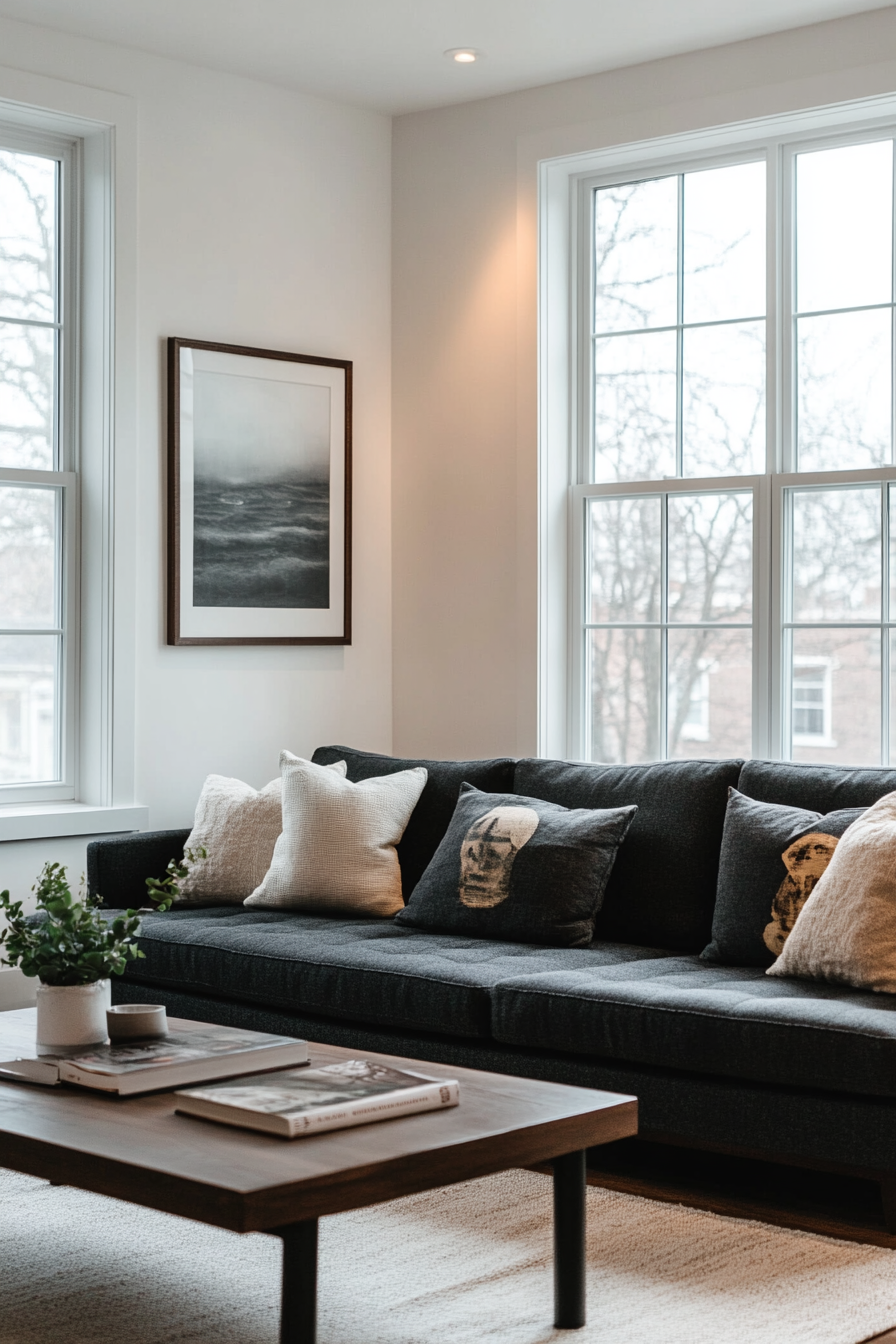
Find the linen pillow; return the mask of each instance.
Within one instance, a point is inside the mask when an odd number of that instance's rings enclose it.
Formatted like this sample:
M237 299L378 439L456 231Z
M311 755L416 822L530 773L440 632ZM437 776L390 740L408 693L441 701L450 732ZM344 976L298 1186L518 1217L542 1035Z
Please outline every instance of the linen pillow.
M494 939L564 946L585 946L591 941L594 923L617 852L637 810L634 805L610 809L569 809L546 801L513 794L485 793L464 783L450 825L406 906L396 917L397 923Z
M780 953L805 902L828 865L844 832L864 813L862 808L842 809L825 815L801 808L756 801L730 787L722 840L716 901L712 927L712 940L700 955L704 961L741 966L769 967Z
M212 774L205 781L196 808L193 827L184 847L186 851L206 850L207 857L187 862L188 875L181 883L175 906L230 903L242 903L263 879L270 866L276 842L282 829L281 779L275 779L258 791L238 779ZM337 762L328 768L344 776L346 771L345 762Z
M420 766L427 770L428 776L423 792L397 848L402 877L403 897L407 900L426 868L449 825L462 783L468 782L487 792L511 792L514 788L514 761L510 758L500 758L460 761L394 757L341 746L324 746L314 750L313 763L325 764L344 759L347 765L347 777L355 782Z
M426 782L427 770L419 768L354 783L326 766L321 766L283 751L281 757L283 831L274 848L270 869L246 901L245 905L388 917L403 907L400 871L396 848Z
M766 974L825 980L879 992L896 993L896 792L890 792L864 812L843 837L826 869L805 904L779 958Z

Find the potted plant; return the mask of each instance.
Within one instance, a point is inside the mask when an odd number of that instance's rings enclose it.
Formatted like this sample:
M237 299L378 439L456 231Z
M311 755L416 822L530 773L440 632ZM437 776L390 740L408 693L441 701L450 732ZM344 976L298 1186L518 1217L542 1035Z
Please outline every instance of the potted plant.
M40 981L37 993L37 1044L46 1047L74 1047L101 1043L107 1039L106 1009L110 1004L110 976L123 974L128 961L144 957L134 940L139 931L142 911L128 909L110 919L102 916L100 896L73 895L62 864L46 863L33 889L36 897L37 916L22 915L22 901L13 902L8 891L0 892L0 910L6 917L6 926L0 933L0 946L7 962ZM164 880L147 879L148 893L156 912L169 909L188 868L172 860Z

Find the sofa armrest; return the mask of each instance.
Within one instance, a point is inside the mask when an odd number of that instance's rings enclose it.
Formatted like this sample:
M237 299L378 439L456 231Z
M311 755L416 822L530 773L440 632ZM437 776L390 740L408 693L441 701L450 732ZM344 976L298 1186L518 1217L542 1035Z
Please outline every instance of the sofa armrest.
M183 858L184 845L190 833L189 828L130 834L94 841L87 846L87 881L89 894L100 894L108 908L140 907L147 902L146 883L147 877L162 878L171 859Z

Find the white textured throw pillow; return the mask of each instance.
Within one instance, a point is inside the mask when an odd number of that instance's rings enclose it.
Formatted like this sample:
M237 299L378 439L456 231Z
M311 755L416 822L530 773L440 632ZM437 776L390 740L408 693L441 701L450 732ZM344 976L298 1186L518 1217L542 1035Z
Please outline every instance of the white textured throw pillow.
M836 846L832 858L802 908L780 956L766 974L825 980L880 992L896 993L896 791L884 796L850 825Z
M282 751L281 755L283 832L276 844L270 870L245 905L389 917L403 907L400 869L395 847L402 835L428 778L426 768L419 767L354 783L328 769Z
M238 779L212 774L206 778L196 809L193 828L185 844L185 850L198 851L204 848L208 857L188 863L188 875L181 883L176 905L240 903L258 886L270 866L276 842L282 830L281 779L275 779L258 791ZM333 773L345 775L345 761L325 767Z

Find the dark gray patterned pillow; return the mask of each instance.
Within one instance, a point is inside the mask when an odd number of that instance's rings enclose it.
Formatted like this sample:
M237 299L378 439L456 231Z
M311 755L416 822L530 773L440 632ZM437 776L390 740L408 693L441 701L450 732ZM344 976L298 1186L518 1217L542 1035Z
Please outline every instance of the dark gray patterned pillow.
M485 793L464 782L449 828L404 909L395 916L398 923L494 939L563 946L583 946L591 941L595 920L617 852L638 808L631 806L608 809L568 809L553 803L512 794Z
M712 940L702 953L702 959L719 964L769 967L780 953L806 899L829 863L840 837L865 808L844 809L825 814L800 808L756 801L730 787L722 841L716 903L713 917Z

